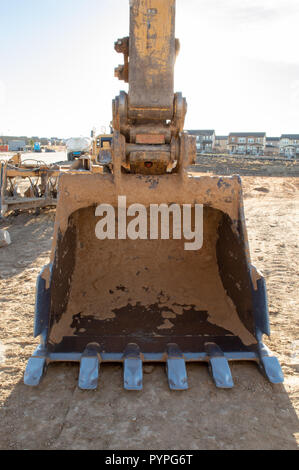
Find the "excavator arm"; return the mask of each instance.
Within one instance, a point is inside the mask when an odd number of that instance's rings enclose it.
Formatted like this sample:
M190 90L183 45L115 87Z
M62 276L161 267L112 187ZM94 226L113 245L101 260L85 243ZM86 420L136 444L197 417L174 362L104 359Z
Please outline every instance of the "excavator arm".
M129 172L158 174L168 172L177 171L182 160L192 163L195 157L195 144L193 136L187 136L190 143L188 155L180 153L180 134L183 130L185 116L187 109L186 99L179 93L174 94L174 68L175 60L179 50L179 42L175 37L175 0L131 0L130 5L130 36L119 40L115 44L115 50L124 55L124 64L115 69L115 75L129 84L129 93L122 92L113 102L113 126L115 131L121 133L125 138L125 153L122 164Z

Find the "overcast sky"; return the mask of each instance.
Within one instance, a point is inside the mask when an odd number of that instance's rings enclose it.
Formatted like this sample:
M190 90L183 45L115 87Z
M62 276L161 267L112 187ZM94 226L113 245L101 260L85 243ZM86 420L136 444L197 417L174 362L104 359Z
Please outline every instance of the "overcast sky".
M100 131L104 125L107 131L111 116L111 101L126 85L114 78L114 67L122 62L122 56L114 52L114 41L129 34L129 0L0 0L1 23L0 36L0 134L50 136L66 137L80 135L88 135L94 126ZM188 110L185 127L191 129L215 129L217 135L227 134L232 131L266 131L267 135L278 136L282 133L299 133L299 0L177 0L176 35L181 41L181 50L175 67L175 91L182 91L188 102Z

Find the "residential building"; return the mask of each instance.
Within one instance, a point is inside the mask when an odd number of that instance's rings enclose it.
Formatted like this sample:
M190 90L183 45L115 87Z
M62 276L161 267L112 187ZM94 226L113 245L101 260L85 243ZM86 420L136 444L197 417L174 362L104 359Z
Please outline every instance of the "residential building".
M188 130L188 134L196 136L196 147L198 152L203 153L208 153L213 151L215 147L215 130Z
M26 141L24 140L10 140L8 144L9 146L9 151L24 151L26 147Z
M266 144L275 146L279 147L280 139L280 137L266 137Z
M221 153L226 153L228 150L227 146L228 144L228 136L217 136L216 134L215 141L215 151Z
M280 150L280 137L266 137L265 155L275 157L279 156Z
M265 150L266 140L266 132L231 132L228 137L228 145L229 153L234 154L263 155Z
M299 134L282 134L280 138L279 146L280 148L280 155L282 155L288 158L294 158L299 156Z

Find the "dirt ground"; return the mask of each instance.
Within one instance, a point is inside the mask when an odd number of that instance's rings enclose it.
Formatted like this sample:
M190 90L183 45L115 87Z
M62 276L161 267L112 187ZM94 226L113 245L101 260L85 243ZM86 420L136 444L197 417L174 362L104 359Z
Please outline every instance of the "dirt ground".
M196 170L202 172L210 172L212 168L214 174L221 175L225 175L238 174L242 176L255 176L290 177L299 177L299 160L297 159L290 160L281 157L277 158L274 158L262 156L258 157L234 155L225 154L221 155L205 154L197 154L196 161Z
M146 368L144 376L144 388L142 392L131 392L123 390L121 366L104 364L100 370L99 385L97 391L82 391L77 386L79 369L77 364L51 364L41 384L36 389L23 385L23 375L27 361L39 341L32 336L36 278L42 266L48 262L55 210L44 210L38 215L24 213L17 216L9 216L0 226L9 230L13 244L0 250L0 449L176 449L297 449L299 440L298 414L299 410L299 324L298 320L299 252L299 178L246 177L242 178L244 187L245 207L252 261L265 274L268 290L272 339L265 338L265 342L280 360L285 377L285 384L271 385L260 373L256 365L249 363L232 363L231 368L235 386L230 390L217 389L211 379L206 364L188 364L189 391L171 392L168 387L164 368L161 364Z

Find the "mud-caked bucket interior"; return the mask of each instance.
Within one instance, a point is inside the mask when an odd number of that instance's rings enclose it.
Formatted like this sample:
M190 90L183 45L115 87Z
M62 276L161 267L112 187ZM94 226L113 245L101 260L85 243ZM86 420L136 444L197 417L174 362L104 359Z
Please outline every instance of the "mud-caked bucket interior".
M99 219L95 214L95 205L75 211L69 218L67 229L64 234L58 233L51 285L50 325L48 343L52 351L83 352L89 343L97 343L102 351L118 353L123 352L128 343L136 343L143 353L163 353L169 343L176 343L183 352L204 351L206 342L214 342L224 351L245 351L256 342L252 307L251 284L242 231L225 213L207 206L203 207L203 244L200 250L185 250L186 239L129 239L98 239L96 235L96 225ZM118 233L116 208L115 226Z

